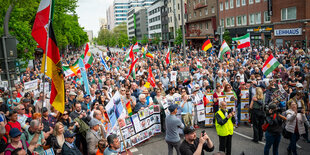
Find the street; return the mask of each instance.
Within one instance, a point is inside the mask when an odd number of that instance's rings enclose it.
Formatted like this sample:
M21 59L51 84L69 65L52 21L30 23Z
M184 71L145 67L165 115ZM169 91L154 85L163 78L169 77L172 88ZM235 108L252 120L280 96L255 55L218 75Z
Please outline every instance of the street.
M243 151L245 155L262 155L264 150L265 141L261 142L258 144L252 142L252 135L253 129L248 126L242 124L239 128L235 129L232 142L232 155L240 155ZM147 141L137 146L136 145L136 149L131 149L134 155L164 155L168 154L168 148L166 143L164 139L164 133L155 136L151 138ZM196 129L197 137L204 129L211 139L214 144L215 148L214 152L219 152L219 140L215 128L199 128L197 131ZM297 151L299 155L305 155L309 154L310 150L309 144L307 143L302 138L296 143L301 147ZM279 148L279 155L286 155L287 153L286 149L289 143L289 140L285 139L282 136L281 141ZM272 154L272 148L269 153ZM175 151L174 149L174 154L176 154ZM210 152L206 154L211 154Z

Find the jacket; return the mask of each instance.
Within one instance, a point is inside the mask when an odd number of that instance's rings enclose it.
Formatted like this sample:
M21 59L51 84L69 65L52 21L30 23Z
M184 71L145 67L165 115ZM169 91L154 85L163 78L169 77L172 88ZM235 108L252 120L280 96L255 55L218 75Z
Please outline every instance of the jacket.
M305 133L306 131L305 132L304 121L305 123L307 118L306 118L305 114L298 113L296 114L293 110L289 109L286 111L287 117L287 119L285 129L290 132L293 133L295 132L296 122L297 121L298 132L300 135Z
M69 144L66 142L65 142L62 148L61 154L64 155L82 155L82 154L77 147L73 144L73 147Z
M283 120L279 117L279 113L278 115L277 113L275 119L273 119L274 114L271 114L267 113L266 116L267 114L266 119L266 121L269 125L267 129L268 132L274 135L279 135L281 134L283 129L282 128Z
M98 133L95 131L91 129L89 130L88 131L86 135L86 139L88 147L87 146L89 155L95 155L97 150L96 145L97 147L98 142L101 138L99 134L100 133Z

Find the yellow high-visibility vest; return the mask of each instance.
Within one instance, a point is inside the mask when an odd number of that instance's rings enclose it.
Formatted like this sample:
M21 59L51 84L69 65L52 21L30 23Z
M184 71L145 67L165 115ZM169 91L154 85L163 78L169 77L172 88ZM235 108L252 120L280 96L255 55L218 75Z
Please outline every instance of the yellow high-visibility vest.
M231 119L232 119L232 117L228 119L228 121L223 125L218 124L217 119L215 120L216 130L218 135L220 136L224 136L233 135L233 127L234 127ZM225 119L226 118L224 114L221 110L222 109L218 110L218 112L214 115L219 114L222 119Z

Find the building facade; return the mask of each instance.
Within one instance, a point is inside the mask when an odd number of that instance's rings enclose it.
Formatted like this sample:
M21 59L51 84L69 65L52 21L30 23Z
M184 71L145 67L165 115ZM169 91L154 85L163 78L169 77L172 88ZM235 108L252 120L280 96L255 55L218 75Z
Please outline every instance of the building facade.
M100 18L99 21L100 26L100 30L104 29L108 29L108 26L106 18Z
M145 35L147 36L148 34L148 26L147 9L144 7L137 7L130 9L127 15L128 18L127 23L127 31L129 40L133 39L135 36L137 40L142 40Z
M167 6L168 8L168 16L169 24L168 22L169 34L169 44L173 46L174 44L174 39L176 38L177 34L177 30L182 28L182 24L181 15L182 17L181 13L183 14L184 24L186 23L185 8L185 4L187 1L188 0L183 0L183 4L182 3L181 5L181 0L168 0ZM181 12L181 8L182 4L183 6L183 12Z
M218 0L219 22L220 25L230 32L231 37L236 37L244 35L250 32L251 42L252 46L257 45L262 45L267 46L272 45L272 33L274 29L273 25L271 23L271 19L269 15L267 10L268 6L268 0Z
M92 42L93 40L93 30L83 30L87 33L89 42Z
M168 26L169 22L168 13L168 9L167 4L168 6L168 0L163 0L164 5L161 8L161 22L162 30L161 28L162 32L162 44L166 46L168 45L169 41L169 28Z
M196 48L200 48L206 39L208 38L212 39L215 38L215 34L217 27L217 0L188 0L186 5L187 17L188 19L186 23L186 38L188 41L190 46Z
M107 22L107 28L108 30L112 30L115 26L115 22L114 9L113 5L112 5L107 9L106 14L107 18L106 16Z
M294 45L300 47L305 47L307 42L308 49L310 45L309 41L310 35L310 0L271 0L273 1L267 0L272 3L269 4L269 11L271 15L271 20L274 26L273 40L274 44L278 47L283 46L288 46Z
M155 2L148 8L147 8L148 26L148 37L149 39L153 39L157 37L159 37L161 41L162 39L162 30L161 13L161 8L162 8L164 4L163 0L159 0Z

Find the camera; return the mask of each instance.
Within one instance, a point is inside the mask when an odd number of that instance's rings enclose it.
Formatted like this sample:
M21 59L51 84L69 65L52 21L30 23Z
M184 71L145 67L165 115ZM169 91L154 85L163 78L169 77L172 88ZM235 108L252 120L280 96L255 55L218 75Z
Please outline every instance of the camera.
M228 114L232 112L233 110L233 108L229 108L231 109L228 109Z
M202 130L201 134L202 132L202 136L204 136L206 132L205 130Z
M301 109L297 109L297 113L301 113L302 110Z

